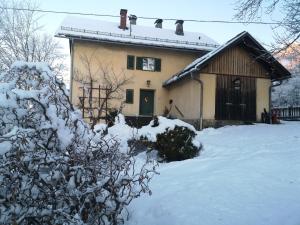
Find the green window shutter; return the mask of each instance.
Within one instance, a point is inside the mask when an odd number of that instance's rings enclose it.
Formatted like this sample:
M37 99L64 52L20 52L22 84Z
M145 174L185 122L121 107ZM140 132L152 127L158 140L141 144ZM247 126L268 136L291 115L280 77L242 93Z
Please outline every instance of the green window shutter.
M126 98L125 102L131 104L133 104L134 90L132 89L126 89Z
M137 57L136 60L136 69L138 70L142 70L143 68L143 58L141 57Z
M161 70L161 59L156 58L155 61L155 71L160 72Z
M131 55L128 55L127 58L127 69L134 70L135 57Z

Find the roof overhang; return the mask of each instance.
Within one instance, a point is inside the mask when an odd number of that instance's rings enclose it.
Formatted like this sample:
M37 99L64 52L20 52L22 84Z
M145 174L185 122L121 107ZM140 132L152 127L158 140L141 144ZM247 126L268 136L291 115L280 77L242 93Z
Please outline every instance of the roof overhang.
M207 52L211 51L211 49L195 47L189 47L185 46L181 47L177 46L168 46L152 43L138 43L130 42L130 40L127 41L123 40L111 40L103 38L91 37L90 37L79 35L56 33L55 37L59 38L63 38L77 40L94 42L103 43L117 44L122 45L133 46L148 47L162 49L175 50L189 52Z
M179 81L191 76L191 74L197 72L201 72L201 69L210 63L214 58L228 49L238 45L242 45L255 57L256 61L260 62L270 74L270 78L272 81L281 80L287 79L291 77L291 73L279 62L256 40L247 32L242 32L227 42L216 49L197 59L183 70L178 73L174 75L163 83L163 87L167 87Z

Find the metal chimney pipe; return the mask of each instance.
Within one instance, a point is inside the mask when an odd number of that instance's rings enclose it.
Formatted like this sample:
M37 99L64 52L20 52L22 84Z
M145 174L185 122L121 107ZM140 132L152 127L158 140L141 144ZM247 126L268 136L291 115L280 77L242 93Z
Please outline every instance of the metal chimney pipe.
M183 36L184 35L183 26L184 21L182 20L178 20L174 23L176 24L176 29L175 33L178 35L182 35Z
M156 28L160 28L161 29L162 28L162 24L163 20L161 19L157 19L154 23Z
M136 25L137 17L136 15L130 15L129 18L131 26L132 25Z

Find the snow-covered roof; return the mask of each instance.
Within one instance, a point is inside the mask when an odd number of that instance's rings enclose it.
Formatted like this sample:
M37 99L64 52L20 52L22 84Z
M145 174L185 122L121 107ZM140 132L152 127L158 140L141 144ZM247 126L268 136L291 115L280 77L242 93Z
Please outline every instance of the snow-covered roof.
M167 86L175 82L180 80L185 77L190 75L192 72L197 71L203 66L211 59L230 46L243 38L247 36L249 38L253 41L254 41L257 46L258 49L262 49L265 53L269 54L265 54L268 59L269 56L269 60L268 63L273 63L277 67L278 67L283 70L284 74L280 74L284 77L288 77L290 76L290 72L285 69L277 60L273 58L271 54L270 54L246 31L243 31L228 41L226 43L211 51L199 58L195 60L181 71L178 73L174 75L163 83L163 86Z
M185 31L183 36L175 34L175 25L174 30L136 25L131 25L132 29L123 30L119 28L119 23L104 21L93 19L70 16L63 21L56 33L57 37L89 39L101 41L118 42L153 46L162 47L195 50L205 50L210 51L219 46L217 42L202 33L190 32Z

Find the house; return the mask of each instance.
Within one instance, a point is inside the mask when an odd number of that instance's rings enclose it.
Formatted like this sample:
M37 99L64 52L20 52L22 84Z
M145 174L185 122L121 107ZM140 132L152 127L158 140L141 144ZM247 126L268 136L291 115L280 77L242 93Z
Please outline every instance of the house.
M86 64L82 60L82 55L90 59L89 65L95 66L99 63L113 69L115 74L125 74L130 76L132 80L124 86L123 99L115 100L112 104L117 107L124 103L123 112L127 118L150 118L154 115L161 115L165 112L173 116L202 127L213 126L220 122L232 123L236 121L260 121L262 112L270 108L270 94L273 82L289 78L290 74L272 55L247 32L242 32L221 46L211 38L201 33L188 32L183 29L184 21L180 20L176 21L176 28L172 30L163 28L163 20L158 18L155 22L155 27L148 27L137 25L137 16L129 15L130 21L127 25L127 10L121 9L120 14L120 23L107 22L83 18L69 17L65 19L56 34L57 37L68 38L70 42L71 64L71 99L74 104L78 104L81 96L80 83L74 77L77 70L85 71L89 74ZM101 72L92 75L96 78L100 78Z

